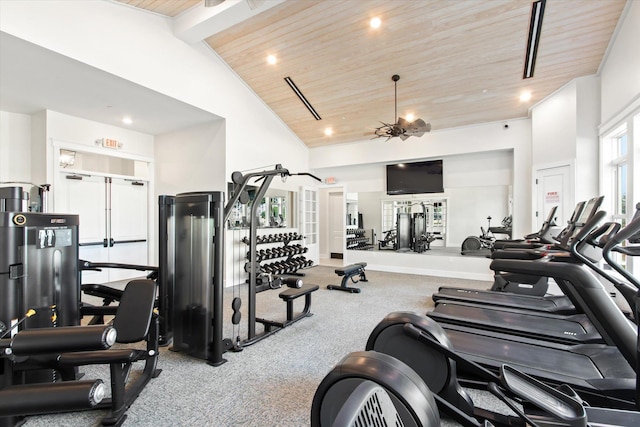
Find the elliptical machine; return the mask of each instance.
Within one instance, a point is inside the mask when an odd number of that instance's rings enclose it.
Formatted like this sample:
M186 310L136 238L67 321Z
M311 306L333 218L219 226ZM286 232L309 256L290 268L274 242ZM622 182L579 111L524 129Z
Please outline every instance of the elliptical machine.
M490 225L492 217L488 215L487 219L488 223L486 231L481 225L481 236L468 236L463 242L461 248L461 255L485 256L490 255L495 240L495 237L491 231L491 225Z

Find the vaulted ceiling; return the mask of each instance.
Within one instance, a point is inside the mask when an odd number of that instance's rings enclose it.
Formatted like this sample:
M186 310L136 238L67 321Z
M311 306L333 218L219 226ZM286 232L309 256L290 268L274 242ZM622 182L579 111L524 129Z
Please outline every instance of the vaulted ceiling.
M233 20L221 13L215 30L197 28L188 42L208 43L275 113L310 147L358 141L372 137L371 133L381 122L395 122L392 74L398 74L398 116L411 113L431 123L434 130L526 117L531 106L575 78L597 73L626 0L548 0L546 5L534 78L524 80L522 75L531 7L531 0L228 0L213 8L205 8L201 0L117 0L122 4L167 16L175 24L191 13L250 5L253 17ZM45 69L20 63L16 58L42 62L43 49L36 49L3 35L1 57L13 59L1 61L0 105L3 109L28 114L46 107L72 115L82 111L89 119L108 122L92 103L81 97L89 91L78 90L76 96L60 90L64 85L48 84L48 73L56 60L46 57L50 66ZM138 126L137 130L154 133L212 116L175 102L160 103L156 93L133 100L130 104L143 104L137 116L146 116L147 127ZM83 74L89 83L98 71L89 76L90 69L64 59L60 73L77 86ZM285 82L283 77L291 77L322 119L316 120ZM91 100L102 99L116 83L110 75L103 94L95 93ZM119 92L134 97L137 92L124 83L118 83ZM523 103L517 98L524 89L531 92L532 100ZM369 27L369 19L375 16L381 19L381 27L376 30ZM185 118L172 124L164 111L181 112L168 116ZM268 54L278 58L275 64L267 64ZM10 44L23 53L12 57ZM148 108L148 99L154 99L153 108ZM334 130L330 137L324 133L327 128ZM41 70L44 75L34 75L35 70ZM36 91L33 82L41 82Z
M523 71L532 4L532 0L288 0L204 39L210 46L297 135L309 147L351 142L371 138L373 129L383 122L395 123L393 74L401 75L397 86L398 116L412 113L430 123L434 130L526 117L531 106L575 78L596 73L627 0L550 0L546 2L534 76L523 80ZM122 3L178 18L186 11L205 7L200 0L117 0ZM292 79L322 119L317 121L286 83L285 76ZM381 27L372 29L368 23L372 17L381 18ZM523 102L518 98L524 90L532 94L531 101ZM267 63L268 54L276 57L276 64ZM328 127L334 132L330 137L324 133Z

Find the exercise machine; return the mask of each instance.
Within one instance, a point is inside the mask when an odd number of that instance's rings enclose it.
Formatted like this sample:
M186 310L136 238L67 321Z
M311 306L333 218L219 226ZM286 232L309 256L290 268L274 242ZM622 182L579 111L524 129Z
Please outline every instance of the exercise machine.
M117 307L85 307L89 314L115 315L113 325L99 325L25 329L16 332L17 325L10 332L15 332L11 338L0 340L0 357L7 366L14 379L35 369L47 368L54 372L53 381L22 384L15 381L0 388L0 426L15 426L27 415L94 409L109 409L102 421L103 426L120 426L126 418L126 412L150 380L158 376L162 370L157 369L158 347L158 326L157 317L153 312L157 284L149 280L133 280L127 284ZM97 364L110 366L111 397L106 398L107 386L100 380L76 380L76 367ZM144 368L135 375L131 375L133 363L144 360ZM146 341L146 348L127 348L123 345ZM117 350L110 347L117 343L122 344Z
M523 338L503 333L484 331L472 327L441 324L456 351L487 368L495 370L503 363L508 363L543 381L556 384L567 383L593 404L629 409L634 407L637 358L637 348L638 336L636 326L623 314L612 300L606 290L586 266L568 263L545 263L545 274L554 277L563 290L584 312L607 344L564 345ZM518 260L493 260L492 269L527 274L532 274L541 268L535 262ZM626 233L635 234L640 228L640 220L634 220L624 229Z
M555 242L552 236L559 233L560 231L555 223L558 206L553 206L549 211L546 218L541 225L540 229L536 232L526 235L521 239L513 240L509 239L505 240L496 240L493 246L493 250L504 249L514 244L519 245L527 245L519 248L533 248L538 247L542 244L551 244Z
M571 387L562 383L552 388L546 385L508 364L502 364L495 370L488 370L456 350L445 331L431 319L408 312L397 312L389 315L374 329L367 343L367 350L375 354L383 353L401 361L419 375L431 390L440 410L463 425L475 425L479 421L488 421L495 425L528 425L569 425L574 426L599 425L620 426L639 425L640 414L630 401L630 408L624 410L590 406L582 400L582 396ZM506 404L519 416L520 420L491 412L475 406L473 401L461 384L468 385L488 391ZM458 379L460 372L464 375L472 374L478 381L472 384ZM355 377L352 370L341 372L344 377ZM516 408L509 402L514 399L522 405ZM370 371L368 366L361 366L362 371ZM640 396L639 388L635 389L636 396Z
M492 217L487 216L488 225L486 230L481 226L481 235L477 236L469 236L462 241L461 250L461 255L485 256L489 255L493 246L495 239L494 235L490 232L491 228L490 224Z
M287 321L281 322L256 317L256 296L259 292L273 288L273 284L269 277L263 275L258 258L257 242L258 242L256 218L258 217L258 201L262 200L273 179L278 175L283 179L293 175L309 176L318 181L322 180L309 173L301 173L293 174L279 164L272 170L263 171L244 174L237 171L233 173L231 178L234 185L233 194L224 209L223 223L225 223L236 203L248 204L251 200L246 190L251 181L261 181L261 185L256 191L250 206L249 219L249 234L246 238L245 245L248 241L248 260L243 267L248 274L247 307L247 337L242 341L238 335L233 340L233 349L238 352L245 346L253 344L269 336L283 328L305 317L310 316L311 294L320 288L316 285L303 285L287 289L278 296L287 303ZM232 323L237 326L241 320L240 311L241 301L240 297L234 297L232 304L234 311ZM293 314L293 300L305 296L305 308L297 315ZM257 331L256 325L260 323L263 327L262 332ZM285 270L290 267L284 265Z
M248 275L246 312L247 336L243 339L238 335L230 339L223 336L225 235L224 225L228 220L236 203L248 204L251 200L247 191L250 181L260 182L252 200L262 200L274 177L286 178L293 175L308 175L318 180L316 176L306 173L293 174L278 164L274 169L248 173L234 172L231 178L234 185L233 193L226 204L223 192L198 192L182 193L175 196L160 196L160 267L159 271L160 301L172 313L171 330L173 337L172 350L182 352L207 361L211 366L219 366L227 361L222 356L228 350L240 351L243 346L250 345L272 334L294 322L310 315L311 293L318 289L318 285L304 285L295 280L288 282L284 277L277 280L288 288L279 296L287 305L287 320L278 322L257 318L256 313L256 294L263 290L271 289L275 284L260 270L256 220L258 203L252 203L248 219L249 233L245 240L238 239L238 243L247 246L242 252L248 254L248 259L242 267ZM242 299L234 296L231 305L232 310L231 323L235 326L241 323ZM297 316L293 311L293 300L304 296L305 306ZM291 240L292 236L281 235L262 238L268 241ZM256 325L263 324L263 331L258 332ZM281 264L282 270L293 267Z
M496 270L495 276L501 276L501 279L494 280L494 286L488 290L474 290L451 287L441 287L432 297L436 303L440 300L451 300L483 304L488 304L545 311L563 314L574 314L576 310L572 302L564 295L547 295L548 285L548 279L539 273L523 276L511 272L507 273ZM572 236L579 232L580 228L595 215L597 208L602 204L603 196L591 198L588 203L582 202L578 203L567 226L562 232L562 240L548 247L543 247L536 249L510 249L495 251L491 254L491 259L542 259L551 250L567 251Z
M434 310L426 314L441 323L446 323L471 326L477 328L563 343L593 343L604 342L602 338L592 323L585 314L560 315L516 308L511 308L451 301L440 300ZM568 258L563 256L564 262L583 263L607 279L627 297L627 301L632 304L634 300L637 288L621 282L612 277L596 265L596 260L582 254L587 253L593 256L592 245L604 246L612 237L616 235L620 227L619 223L607 223L590 233L591 227L584 227L574 240L572 247L575 253ZM601 259L602 252L596 258ZM543 271L545 266L540 266Z

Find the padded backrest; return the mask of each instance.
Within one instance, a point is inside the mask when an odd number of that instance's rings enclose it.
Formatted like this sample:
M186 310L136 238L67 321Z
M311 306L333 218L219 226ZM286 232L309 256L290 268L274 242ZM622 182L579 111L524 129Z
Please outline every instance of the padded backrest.
M132 280L126 286L118 307L113 324L117 332L117 342L122 343L132 343L144 340L147 335L153 312L155 302L156 290L156 283L150 280L143 279L139 280Z

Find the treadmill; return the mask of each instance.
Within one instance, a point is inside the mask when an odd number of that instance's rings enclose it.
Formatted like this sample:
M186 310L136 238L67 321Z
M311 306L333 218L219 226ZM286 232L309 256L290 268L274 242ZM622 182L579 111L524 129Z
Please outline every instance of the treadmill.
M457 302L440 301L433 311L426 314L438 322L467 326L490 331L503 332L515 335L568 344L591 343L603 343L604 341L592 323L585 314L576 314L567 316L521 309ZM577 262L582 261L588 266L602 274L609 280L615 283L615 279L601 270L593 263L598 261L582 254L589 252L593 245L603 246L619 231L620 223L608 223L593 231L603 213L597 215L584 226L579 234L575 236L572 246L576 254L572 258ZM601 251L598 258L603 255Z
M530 244L532 248L540 246L542 244L550 244L555 243L551 235L555 226L556 228L555 217L558 206L553 206L550 210L545 220L538 231L534 233L526 235L523 239L496 240L493 244L492 250L498 250L503 249L511 245ZM538 244L538 246L534 246L534 244Z
M578 311L571 301L564 295L536 295L546 292L546 284L543 292L537 292L533 293L530 291L525 294L512 292L504 292L496 290L479 290L451 287L440 287L437 293L432 295L433 301L437 304L443 300L492 305L561 314L574 314ZM603 196L590 199L585 208L579 211L583 212L573 226L568 226L561 242L549 249L568 250L567 244L571 236L575 235L596 212L602 202ZM508 250L498 251L493 254L503 253L507 254L507 258L522 259L524 255L532 259L539 259L548 253L548 249L529 249L527 250ZM527 276L541 278L539 270L534 273ZM522 276L508 272L515 277ZM579 210L577 205L574 213ZM493 256L495 258L503 258L500 256ZM499 272L501 270L493 270Z
M502 364L507 363L543 381L554 384L568 384L592 404L624 408L635 408L636 382L638 331L635 324L624 316L597 278L583 265L568 263L545 263L544 268L545 272L556 279L567 294L582 309L607 344L592 344L566 345L519 337L502 333L484 331L466 326L440 324L447 333L455 351L496 372ZM535 262L520 260L493 260L492 269L516 272L522 274L534 274L541 269ZM632 235L640 231L640 218L636 218L620 231L626 235ZM615 244L618 239L612 239L608 244Z

